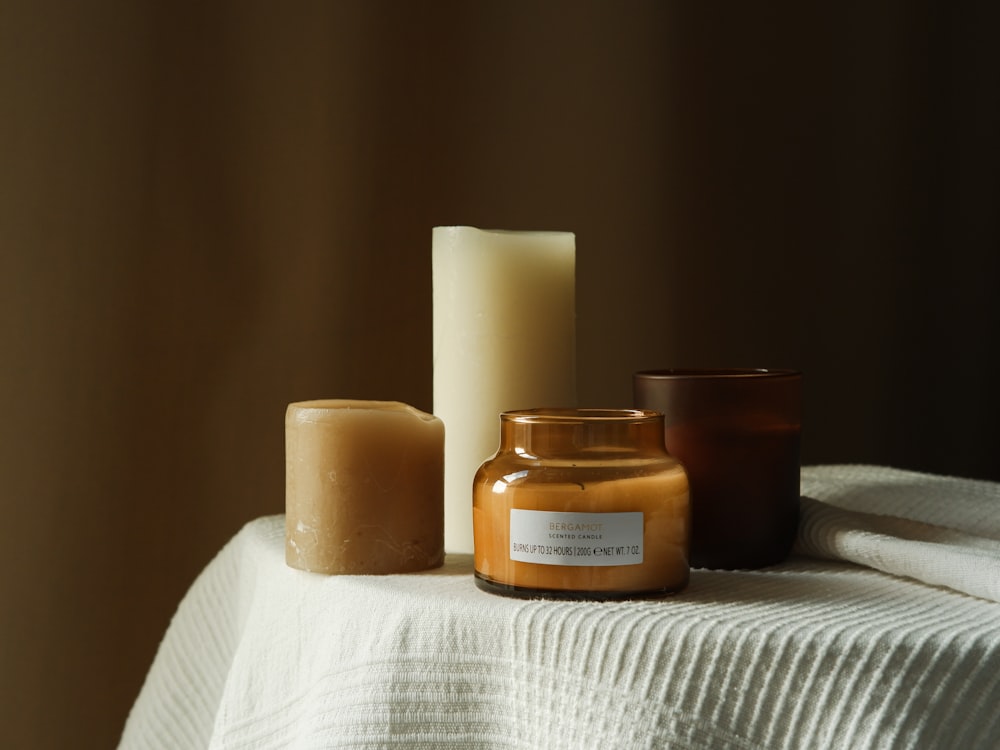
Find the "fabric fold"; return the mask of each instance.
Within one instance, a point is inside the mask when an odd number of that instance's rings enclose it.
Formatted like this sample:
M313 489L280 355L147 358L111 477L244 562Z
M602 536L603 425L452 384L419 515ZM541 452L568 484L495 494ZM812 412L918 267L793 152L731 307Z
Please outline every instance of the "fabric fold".
M991 482L929 475L883 467L847 466L804 467L802 474L801 522L795 552L808 556L848 561L888 573L990 600L1000 602L1000 485Z

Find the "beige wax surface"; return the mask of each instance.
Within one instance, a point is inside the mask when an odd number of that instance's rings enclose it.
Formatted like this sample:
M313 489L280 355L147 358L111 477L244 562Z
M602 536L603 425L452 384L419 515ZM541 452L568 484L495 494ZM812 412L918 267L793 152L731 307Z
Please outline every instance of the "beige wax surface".
M443 537L444 425L438 418L402 403L385 401L323 400L289 404L286 414L286 562L293 568L330 574L381 574L413 572L443 564Z

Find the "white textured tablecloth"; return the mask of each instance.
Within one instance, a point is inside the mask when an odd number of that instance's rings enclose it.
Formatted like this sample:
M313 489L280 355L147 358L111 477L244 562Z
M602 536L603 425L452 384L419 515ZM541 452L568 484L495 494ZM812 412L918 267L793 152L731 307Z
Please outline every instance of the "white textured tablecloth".
M662 601L591 603L514 600L483 593L473 585L471 555L449 555L444 568L420 575L326 577L289 569L283 562L283 517L262 518L247 525L202 573L179 606L125 727L120 748L616 748L851 748L1000 748L1000 603L994 600L1000 568L1000 485L867 467L844 466L803 469L803 525L795 557L780 566L749 572L694 571L687 591Z

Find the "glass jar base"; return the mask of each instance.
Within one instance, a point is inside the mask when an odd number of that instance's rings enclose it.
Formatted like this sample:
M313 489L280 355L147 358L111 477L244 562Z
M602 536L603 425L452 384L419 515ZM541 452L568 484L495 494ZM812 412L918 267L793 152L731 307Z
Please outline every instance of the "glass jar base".
M510 597L526 599L543 599L589 601L606 601L643 600L665 598L679 593L687 584L675 588L640 591L582 591L555 589L544 589L525 587L502 583L491 579L475 571L475 581L477 588L490 593Z

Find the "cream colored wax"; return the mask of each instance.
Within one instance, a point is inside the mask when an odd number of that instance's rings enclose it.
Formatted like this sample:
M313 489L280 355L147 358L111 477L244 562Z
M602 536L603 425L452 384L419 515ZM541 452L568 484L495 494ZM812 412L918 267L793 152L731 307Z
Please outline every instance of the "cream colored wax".
M472 488L477 468L497 450L499 414L506 410L574 406L576 398L575 359L575 235L567 232L528 232L490 231L467 227L437 227L433 229L433 382L434 412L445 423L445 548L450 552L473 553Z
M444 426L436 417L395 401L320 400L291 403L286 410L286 562L293 568L329 574L381 574L417 571L439 566L443 561L443 484Z

